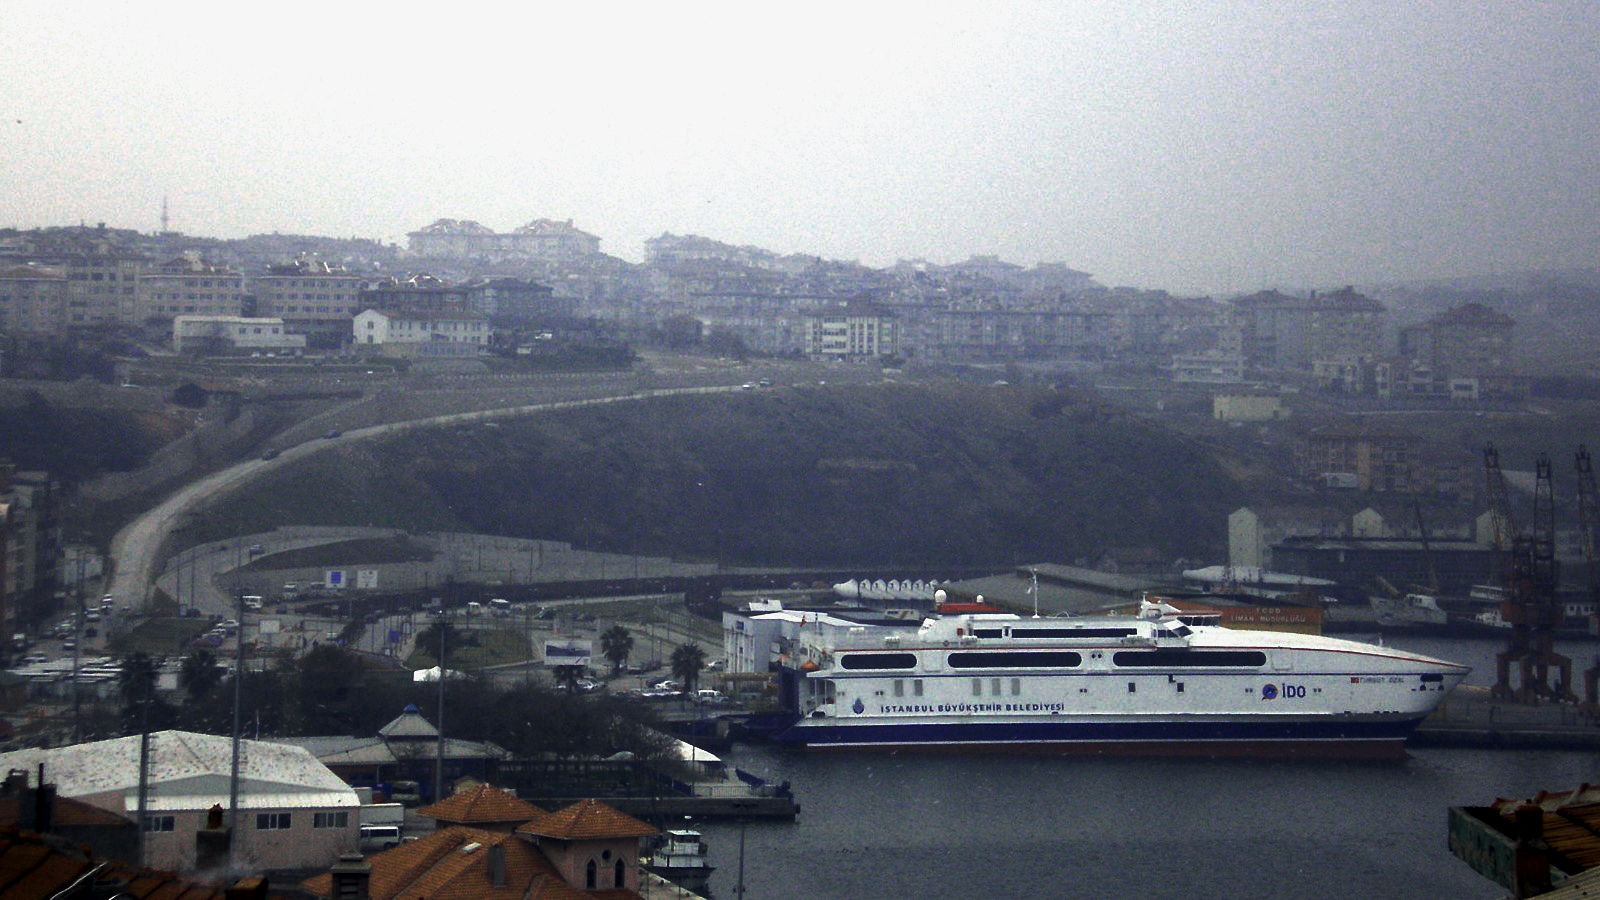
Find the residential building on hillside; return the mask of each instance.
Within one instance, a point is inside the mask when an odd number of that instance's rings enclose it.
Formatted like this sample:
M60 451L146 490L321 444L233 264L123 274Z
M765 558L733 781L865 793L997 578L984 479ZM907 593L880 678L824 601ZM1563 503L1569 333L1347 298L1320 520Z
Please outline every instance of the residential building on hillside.
M1468 303L1443 312L1424 322L1401 330L1401 353L1443 376L1484 376L1504 373L1510 366L1514 326L1511 316L1477 303Z
M1289 296L1276 291L1264 291L1231 300L1228 316L1231 325L1238 330L1243 350L1252 366L1268 369L1309 370L1314 360L1350 356L1373 356L1381 345L1384 307L1380 303L1347 287L1338 291L1302 298Z
M568 297L556 298L551 287L527 279L501 278L471 280L460 286L465 295L467 308L484 316L493 324L513 327L551 324L551 320L567 320L576 316L576 298Z
M1331 484L1328 476L1352 476L1349 487L1364 491L1409 491L1414 486L1411 474L1412 452L1417 443L1416 436L1405 430L1361 423L1331 425L1313 429L1300 437L1295 444L1295 462L1298 475L1308 483Z
M0 458L0 635L14 634L19 609L24 605L50 599L61 582L62 537L59 516L61 486L44 471L20 471L9 461Z
M363 278L320 260L301 259L292 263L270 266L265 274L250 279L255 297L255 315L281 319L288 334L305 335L307 347L336 348L349 338L351 321L362 308Z
M837 305L814 309L802 315L801 322L805 354L814 359L858 360L898 356L899 346L896 316L875 305L861 301L850 301Z
M192 253L147 270L138 276L134 323L170 340L173 321L178 315L239 317L245 315L246 295L244 275L239 271L207 263Z
M386 354L416 358L473 357L487 350L492 338L492 331L485 317L475 312L459 311L402 311L367 309L353 319L353 340L358 349L369 351L377 349Z
M232 836L238 861L251 870L327 868L358 847L360 801L356 792L301 748L249 740L242 742L237 830ZM161 731L150 735L148 789L144 816L145 865L172 870L193 870L197 863L197 835L206 828L210 809L229 806L232 745L230 738L179 731ZM51 749L29 749L0 754L0 771L36 770L41 766L60 794L124 816L137 817L141 738L136 735Z
M440 219L407 235L409 251L416 256L442 258L478 259L493 262L513 261L520 259L550 261L571 260L599 254L600 238L575 227L571 219L560 221L542 218L533 220L509 233L498 233L474 221L468 220Z
M1245 380L1245 361L1242 355L1214 351L1212 352L1173 355L1171 366L1171 379L1177 383L1238 384Z
M24 265L0 269L0 332L11 334L54 335L64 333L68 320L68 279L64 269L46 266Z
M289 333L285 322L278 317L201 316L179 315L173 322L173 347L176 352L204 355L220 355L236 353L295 353L305 350L307 343L307 335Z
M105 252L70 256L62 261L68 277L67 324L69 329L75 328L137 325L137 280L144 267L144 259L109 250Z
M366 285L361 294L359 305L361 309L377 308L413 312L433 312L464 311L468 309L468 293L462 286L450 284L438 277L425 273L420 273L404 278L387 278Z

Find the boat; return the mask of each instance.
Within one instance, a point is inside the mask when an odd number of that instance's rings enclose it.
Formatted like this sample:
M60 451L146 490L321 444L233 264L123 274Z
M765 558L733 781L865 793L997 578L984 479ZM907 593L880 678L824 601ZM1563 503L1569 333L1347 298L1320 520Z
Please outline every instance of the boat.
M912 630L816 619L798 631L779 667L779 692L792 718L775 738L811 749L912 749L1124 754L1403 757L1405 739L1468 673L1469 667L1406 651L1324 636L1224 628L1214 613L1192 614L1146 597L1137 616L1027 617L1005 612L940 612Z
M705 886L715 867L708 864L706 846L699 831L685 829L672 829L664 832L643 862L647 870L687 889L696 892Z
M1369 602L1378 626L1385 629L1398 629L1434 633L1444 633L1450 628L1450 614L1441 606L1437 597L1430 593L1411 592L1397 597L1376 595L1369 596Z

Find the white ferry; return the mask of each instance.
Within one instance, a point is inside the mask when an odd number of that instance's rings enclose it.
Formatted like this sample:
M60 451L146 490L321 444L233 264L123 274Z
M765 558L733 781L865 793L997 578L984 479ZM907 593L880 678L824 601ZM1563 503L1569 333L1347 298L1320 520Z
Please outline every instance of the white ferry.
M1470 671L1469 667L1395 649L1313 635L1226 629L1215 624L1217 616L1186 616L1167 604L1144 602L1140 617L1031 618L998 612L944 611L913 631L869 626L801 631L779 678L794 719L778 739L813 748L910 748L1135 754L1231 755L1400 756L1408 735Z

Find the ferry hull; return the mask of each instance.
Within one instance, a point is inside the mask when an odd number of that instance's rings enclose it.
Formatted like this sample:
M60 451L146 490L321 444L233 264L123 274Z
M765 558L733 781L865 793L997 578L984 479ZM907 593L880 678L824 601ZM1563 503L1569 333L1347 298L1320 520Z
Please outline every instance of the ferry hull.
M778 740L816 751L900 751L1050 755L1131 755L1208 757L1225 756L1320 758L1403 758L1405 738L1423 721L1421 716L1357 720L1344 717L1328 722L1239 720L1204 722L1177 721L1001 723L986 722L817 724L798 724L779 735Z

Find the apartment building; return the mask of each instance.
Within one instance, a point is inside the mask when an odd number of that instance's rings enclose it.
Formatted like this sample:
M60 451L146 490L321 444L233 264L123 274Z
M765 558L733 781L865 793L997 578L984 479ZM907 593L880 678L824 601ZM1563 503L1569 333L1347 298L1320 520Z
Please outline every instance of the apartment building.
M280 319L287 333L305 336L307 346L326 348L337 347L349 338L351 320L362 308L362 278L320 260L302 259L291 263L269 266L266 273L250 279L255 301L255 316Z
M170 338L174 319L179 316L243 316L246 311L246 287L243 273L233 269L208 263L195 254L187 254L150 269L138 276L135 309L133 323Z
M69 283L65 269L47 266L25 265L0 269L0 332L12 334L47 335L62 333L66 329L69 289Z
M856 360L897 356L899 352L897 317L873 304L862 301L850 301L838 305L811 310L801 317L801 331L804 341L804 352L813 359Z

